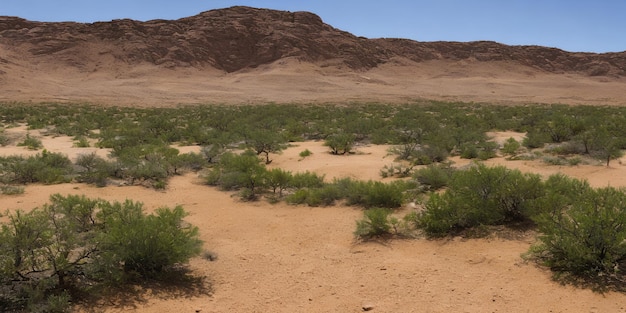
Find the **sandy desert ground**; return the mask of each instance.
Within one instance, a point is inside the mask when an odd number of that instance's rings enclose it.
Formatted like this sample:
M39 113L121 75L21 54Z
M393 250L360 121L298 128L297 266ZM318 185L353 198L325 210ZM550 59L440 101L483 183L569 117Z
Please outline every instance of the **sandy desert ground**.
M352 233L362 211L358 208L339 206L317 208L260 202L242 202L230 194L202 185L195 174L173 177L166 191L159 191L137 186L98 188L82 184L28 185L22 195L0 195L0 209L29 209L46 203L50 194L83 194L89 197L121 201L129 199L143 202L147 210L168 206L182 205L190 214L186 219L200 228L206 249L217 254L218 260L211 262L199 256L191 261L191 267L196 274L208 276L212 284L213 294L193 297L152 294L148 289L140 301L125 303L118 302L91 309L109 312L361 312L364 306L373 308L372 312L626 312L626 295L612 292L602 294L553 282L549 271L524 261L521 256L534 241L534 233L520 233L512 238L493 237L482 239L453 238L442 240L417 239L362 243L355 242ZM331 156L321 142L300 142L275 157L272 166L294 171L310 170L325 174L327 178L347 176L360 179L380 179L379 170L393 161L385 146L359 146L355 155ZM575 177L588 179L593 186L626 186L626 167L615 161L611 167L587 165L568 167L547 166L536 161L508 161L493 158L487 164L501 164L545 175L561 172ZM96 148L73 148L70 137L42 137L46 149L67 154L70 158ZM34 153L21 147L8 146L0 148L0 155ZM496 140L521 135L513 133L495 133ZM303 159L297 154L307 148L314 154ZM8 131L24 135L25 129L15 128ZM180 147L186 152L198 147ZM108 151L98 149L100 154L106 155ZM460 167L463 163L458 159L454 159Z
M9 64L4 66L5 75L0 74L0 101L91 103L109 105L166 106L195 103L222 104L306 103L339 103L364 102L406 103L422 99L449 101L498 103L502 104L545 103L604 105L625 105L626 101L625 79L621 77L594 77L571 74L555 74L507 62L451 61L430 61L418 63L400 58L366 71L347 71L341 67L318 65L285 58L273 63L233 73L227 73L211 69L179 68L175 70L148 65L125 67L104 59L98 67L91 70L45 64L29 63L29 59L20 60L20 66ZM18 55L11 55L16 61L24 57Z
M549 271L524 261L521 256L535 240L534 233L521 233L505 238L427 240L419 239L358 243L353 238L355 223L362 215L362 209L342 206L317 208L260 202L242 202L231 194L203 185L195 173L172 178L166 190L159 191L137 186L98 188L82 184L28 185L22 195L0 195L0 210L30 209L45 204L51 194L83 194L89 197L121 201L128 199L143 202L147 210L182 205L190 214L188 221L200 228L206 249L218 254L213 263L198 256L190 262L193 272L211 278L213 293L203 296L167 296L146 291L141 301L129 302L116 301L93 310L108 312L362 312L365 305L376 312L626 312L626 295L619 293L601 294L553 282ZM586 76L581 74L548 72L516 62L442 59L417 63L400 57L368 70L350 70L339 60L326 60L314 65L289 56L272 63L228 73L211 68L178 67L170 68L144 64L131 65L115 60L108 47L85 46L84 55L98 54L97 62L73 64L52 54L43 58L34 58L28 48L0 45L0 102L53 102L140 106L174 106L180 104L336 103L344 105L356 102L410 103L420 99L505 104L552 103L598 105L626 105L626 79L622 76ZM315 171L329 178L346 176L358 179L380 179L379 170L393 161L385 146L359 146L355 155L331 156L321 142L300 142L275 157L271 165L293 171ZM612 162L610 167L587 165L570 167L548 166L538 161L508 161L498 157L485 163L500 164L547 176L559 172L589 181L592 186L626 186L626 159ZM70 158L93 151L104 157L109 151L95 148L75 148L68 137L42 137L43 145L49 151L66 153ZM38 153L12 145L0 148L0 155ZM16 136L25 136L26 130L22 127L6 130ZM496 141L523 134L495 133ZM298 154L307 148L314 153L303 160ZM453 158L458 167L470 161ZM180 147L181 151L191 151L199 147Z

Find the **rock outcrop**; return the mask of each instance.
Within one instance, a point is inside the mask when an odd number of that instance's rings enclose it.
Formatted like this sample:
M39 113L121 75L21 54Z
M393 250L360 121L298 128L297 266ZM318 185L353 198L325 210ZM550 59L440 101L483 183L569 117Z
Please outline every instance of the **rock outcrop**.
M26 58L32 63L58 62L62 65L86 71L92 70L102 58L110 58L127 65L151 64L171 68L185 67L200 68L210 67L227 72L234 72L260 66L288 57L325 66L336 66L358 71L367 70L388 62L395 57L402 57L418 62L433 60L471 60L480 62L507 61L553 73L574 73L590 76L626 76L626 52L597 54L593 53L574 53L552 48L536 46L509 46L492 42L420 42L403 39L369 39L355 36L326 24L317 15L306 12L289 12L240 6L204 12L195 16L174 20L154 20L143 22L126 19L92 23L57 22L53 23L28 21L17 17L0 17L0 48ZM0 71L4 65L12 62L11 57L0 55Z

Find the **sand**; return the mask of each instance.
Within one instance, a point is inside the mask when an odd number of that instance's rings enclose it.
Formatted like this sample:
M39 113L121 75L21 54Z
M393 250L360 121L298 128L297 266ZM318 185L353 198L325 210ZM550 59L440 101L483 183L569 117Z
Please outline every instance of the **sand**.
M270 102L281 103L339 103L362 102L405 103L427 99L431 100L509 104L552 103L599 105L626 105L626 78L604 76L594 77L572 74L554 74L513 63L499 62L483 62L467 60L455 61L438 60L418 63L400 58L366 71L347 71L341 68L319 66L292 58L286 58L251 69L229 73L207 68L202 69L186 68L169 69L150 65L124 66L104 58L98 68L88 71L59 64L33 64L27 55L6 51L16 63L5 65L0 74L0 101L40 102L45 101L110 105L154 106L169 106L181 104L262 104Z
M137 186L99 188L82 184L28 185L22 195L0 195L0 207L4 209L29 209L45 204L50 194L83 194L89 197L121 201L128 199L143 202L147 211L163 206L182 205L190 214L186 219L200 228L204 248L219 256L212 262L200 257L192 259L190 266L195 274L208 276L214 289L210 295L187 297L153 296L148 289L142 301L97 307L98 311L117 312L362 312L364 307L373 307L372 312L626 312L626 295L612 292L601 294L584 289L561 285L551 280L551 271L523 261L521 256L535 240L533 233L519 233L513 238L504 238L427 240L422 238L363 243L355 242L352 233L363 212L358 208L339 206L317 208L260 202L242 202L231 194L203 185L195 173L172 177L166 190L159 191ZM358 146L354 155L332 156L320 141L295 143L280 155L273 155L272 167L279 167L292 171L313 171L326 175L327 180L336 177L351 177L357 179L381 179L378 173L381 168L394 162L386 146ZM535 161L508 161L498 157L486 163L500 164L545 175L560 172L580 178L588 178L593 186L626 186L626 167L615 161L611 167L588 165L569 167L548 166ZM66 153L70 158L95 148L72 148L69 137L42 137L43 144L48 151ZM12 145L0 148L0 155L34 153L23 148ZM298 154L308 148L313 154L303 159ZM507 139L512 133L495 133L494 137ZM17 133L26 134L24 129L12 129ZM106 150L98 149L98 153L106 154ZM453 159L461 166L463 160Z

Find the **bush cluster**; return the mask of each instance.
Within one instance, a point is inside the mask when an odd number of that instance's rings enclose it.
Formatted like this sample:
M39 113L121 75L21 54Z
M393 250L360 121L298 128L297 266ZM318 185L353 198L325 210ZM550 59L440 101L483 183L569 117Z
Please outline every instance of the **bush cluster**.
M476 164L469 169L456 171L452 174L447 191L440 194L434 193L425 204L425 210L420 218L420 225L429 236L443 236L482 225L501 225L529 220L532 215L532 202L543 195L540 176L532 174L523 174L517 170L511 170L502 166L490 167L480 164Z
M44 149L42 152L35 155L26 157L22 156L18 156L0 157L0 178L4 184L19 184L38 183L51 184L67 182L71 180L73 172L72 163L65 155L58 153L52 153Z
M114 159L104 159L93 152L79 155L73 164L65 154L50 152L45 149L40 153L32 156L16 156L0 157L0 183L13 186L34 183L54 184L75 181L105 186L110 179L124 179L130 184L142 184L155 187L166 181L168 177L190 170L197 171L206 166L207 162L200 154L194 153L179 154L177 149L166 147L140 147L136 150L128 150Z
M532 256L559 273L566 274L598 281L604 285L619 284L623 280L626 267L626 211L624 207L626 200L626 190L609 187L593 189L587 183L561 176L553 176L545 183L547 194L536 205L542 210L532 218L538 225L540 234L538 243L533 246L530 251Z
M311 172L292 173L281 169L267 169L258 156L252 151L248 150L240 154L225 153L217 164L205 174L205 182L210 185L217 186L225 190L238 190L243 200L255 200L261 195L270 192L276 201L284 196L286 202L293 204L306 204L310 206L326 206L334 204L338 200L346 200L347 205L355 205L365 207L376 207L395 208L401 206L404 200L405 193L412 185L403 181L397 181L386 183L371 181L366 182L354 180L348 178L335 180L329 183L324 182L324 177Z
M185 212L182 207L158 209L155 214L145 215L142 204L128 200L124 203L110 202L73 195L63 196L56 194L50 197L50 203L28 212L18 211L7 213L8 221L1 224L0 235L0 310L5 311L29 310L36 307L44 311L54 311L60 308L67 308L75 295L96 292L101 288L149 278L153 279L164 273L171 271L175 265L185 263L193 256L199 254L202 243L198 238L198 228L184 223Z
M486 234L484 227L496 225L534 225L539 232L538 241L530 250L528 255L546 265L564 277L582 278L596 282L603 286L618 286L623 282L626 269L626 190L609 187L594 189L586 182L560 175L554 175L543 181L536 175L523 173L500 166L493 167L477 164L466 170L457 170L452 173L446 190L441 193L434 193L424 202L424 212L406 218L414 221L417 228L422 229L430 238L460 234ZM390 224L383 219L381 211L357 224L357 235L388 232ZM380 225L375 228L367 226L373 223ZM423 171L430 172L435 168Z
M607 209L618 206L614 200L621 191L600 190L580 192L582 199L571 196L556 214L546 217L546 198L559 198L550 190L561 185L538 181L537 177L499 168L474 167L467 171L451 171L443 165L436 165L411 173L412 181L387 184L339 180L329 183L314 174L268 170L258 161L261 155L267 165L271 162L270 154L280 153L291 140L323 140L333 154L349 154L356 144L390 144L406 168L386 168L385 175L409 175L415 165L442 164L450 154L473 159L485 159L495 156L499 147L485 135L487 131L510 130L527 134L521 144L528 149L549 147L543 152L558 156L545 158L548 163L574 165L581 162L581 156L596 158L608 165L626 149L626 107L545 105L500 106L432 101L393 106L382 104L356 104L344 107L319 105L211 106L205 105L164 108L99 107L86 105L66 105L46 103L41 105L1 104L2 125L26 124L29 129L46 129L50 133L72 136L80 147L95 141L97 147L112 148L112 159L103 159L93 155L80 156L74 165L64 156L46 151L31 157L0 157L0 182L3 193L12 192L15 185L35 182L55 183L74 179L103 186L110 179L122 179L129 183L164 188L169 177L187 170L197 171L211 165L206 182L230 190L239 190L244 199L255 199L261 194L270 194L294 203L306 203L310 205L329 205L339 200L370 208L398 206L409 190L448 188L425 202L426 213L412 218L432 237L476 227L533 221L539 226L568 229L567 219L574 225L609 219L600 223L621 230L621 224L611 224L620 218ZM614 256L599 263L587 263L581 269L593 264L603 273L621 266L621 253L610 244L600 249ZM553 251L549 243L539 249L554 268L580 270L565 265L557 257L570 253ZM590 230L571 239L573 243L586 238L580 245L589 245L590 237L602 242L609 239L605 233L594 233ZM523 149L516 140L508 140L498 152L516 158ZM170 146L181 143L203 146L201 154L181 154ZM19 144L35 149L41 149L41 141L29 135ZM598 214L584 213L592 218L586 222L577 212L589 209L581 205L601 208ZM393 223L389 215L387 220L373 216L364 219ZM594 259L607 254L584 250ZM0 131L0 144L6 144L9 139ZM231 151L250 150L240 156ZM56 294L57 299L63 303L64 294ZM536 151L529 151L531 158L536 158ZM558 220L561 224L549 224L549 220ZM371 231L378 233L379 227L371 227Z
M404 218L400 219L392 215L392 210L384 208L371 208L364 211L362 219L356 222L356 228L354 232L355 237L362 240L367 240L384 237L393 236L410 236L412 232L414 218L414 214L407 214Z
M89 140L97 141L96 146L115 149L116 159L123 155L146 156L139 151L151 146L166 147L180 143L204 146L203 155L208 162L215 162L221 153L232 148L250 149L265 157L266 164L271 162L270 154L278 153L286 148L288 142L298 140L324 140L334 154L347 154L359 143L391 144L399 158L415 165L425 165L445 161L449 155L458 155L468 158L488 159L496 155L499 147L484 134L488 131L509 130L526 133L523 143L527 148L542 148L546 144L563 144L563 149L555 153L571 152L599 159L608 164L620 155L622 149L626 148L626 133L622 125L626 124L626 109L621 107L545 105L509 106L457 103L447 103L432 101L396 106L375 103L346 106L319 105L209 106L204 105L167 108L98 107L87 105L66 105L50 103L39 105L3 104L0 109L3 124L26 123L30 129L47 129L49 133L73 136L79 146L89 145ZM155 180L154 185L164 185L164 174L172 170L164 168L163 161L148 158L143 164L123 164L128 177L137 175L136 181ZM518 143L508 141L499 152L512 156L519 150ZM38 149L38 139L29 135L21 144Z
M24 140L18 143L17 146L22 146L26 147L31 150L37 150L43 147L41 140L35 137L30 136L30 134L27 134Z
M432 164L418 170L413 173L412 176L425 190L431 191L438 190L449 185L450 181L455 170L452 168L450 163L439 163L437 164Z

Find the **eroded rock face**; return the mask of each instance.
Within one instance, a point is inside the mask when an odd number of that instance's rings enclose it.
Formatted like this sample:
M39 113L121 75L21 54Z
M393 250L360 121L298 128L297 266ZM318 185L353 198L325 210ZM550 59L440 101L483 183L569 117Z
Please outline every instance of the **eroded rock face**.
M554 73L576 73L591 76L626 76L626 52L598 54L590 53L572 53L553 48L534 46L509 46L491 42L419 42L403 39L365 39L334 28L324 23L317 15L306 12L292 12L244 7L234 7L204 12L195 16L174 20L155 20L144 22L125 19L107 22L85 23L62 22L54 23L34 22L15 17L0 17L0 45L23 56L27 55L37 62L58 62L87 71L98 63L101 58L110 58L128 65L135 65L145 63L166 67L212 67L229 73L266 64L288 57L294 57L302 61L348 68L352 70L367 70L389 61L392 57L404 57L417 62L440 59L453 60L471 60L481 62L508 61ZM10 58L0 55L1 62L11 62Z

